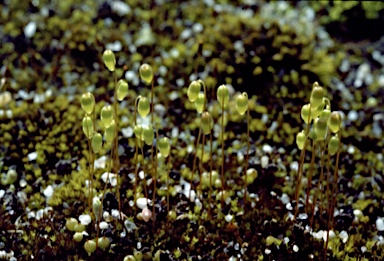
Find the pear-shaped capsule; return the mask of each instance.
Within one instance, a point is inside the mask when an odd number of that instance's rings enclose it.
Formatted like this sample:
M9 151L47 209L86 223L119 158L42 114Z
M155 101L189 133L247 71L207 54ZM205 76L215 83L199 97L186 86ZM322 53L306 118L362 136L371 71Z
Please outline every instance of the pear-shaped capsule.
M112 120L111 124L107 127L105 129L104 136L107 144L110 145L111 145L115 137L116 129L116 124L114 120Z
M160 153L165 157L169 157L168 156L170 153L170 142L169 138L165 137L163 137L159 139L158 142L157 142Z
M211 114L209 112L205 111L201 116L201 127L205 135L210 134L211 131L213 127L213 120Z
M94 133L91 140L91 144L92 150L94 153L98 153L101 149L102 145L102 135L100 133L96 132L97 133Z
M310 115L311 114L310 111L310 104L306 104L302 106L301 111L301 118L302 118L304 122L308 124L311 120L312 119Z
M143 81L148 85L151 84L151 83L153 79L153 72L152 67L148 64L145 63L140 66L139 73L142 80Z
M305 143L305 135L304 131L299 132L296 136L296 141L297 147L300 149L298 150L303 150Z
M242 92L244 93L238 95L236 99L236 104L235 102L236 109L240 115L243 115L248 109L248 96L246 92Z
M225 85L221 85L218 87L217 94L217 100L219 101L220 105L226 107L227 104L229 100L229 91L227 86Z
M312 109L316 108L316 109L323 103L323 99L325 94L323 87L319 86L319 85L316 81L313 85L313 88L311 93L310 100L311 107Z
M112 106L108 105L107 105L102 108L100 113L101 121L103 124L105 128L112 124L114 113Z
M109 247L110 246L110 242L108 238L104 236L102 238L101 236L98 240L98 246L101 247L99 248L103 250Z
M314 122L314 126L315 140L317 141L324 140L325 136L327 132L327 121L323 118L316 118Z
M124 80L122 79L118 81L117 86L117 98L120 102L121 101L127 96L129 87L127 82Z
M86 115L83 119L82 123L82 127L83 131L87 138L91 138L93 134L94 130L94 126L91 117L87 116Z
M201 86L199 82L197 81L192 81L189 86L187 92L188 100L191 102L195 102L200 92L201 88Z
M333 156L337 151L339 147L339 143L340 141L337 135L333 136L332 136L329 141L328 146L328 151L331 156Z
M154 139L154 132L151 126L146 126L144 127L143 128L143 136L144 140L147 145L151 145Z
M335 111L333 111L330 115L328 119L328 126L330 130L334 133L338 132L340 128L341 122L341 117L339 112Z
M96 244L94 240L87 240L84 245L84 249L85 249L89 256L96 250Z
M149 114L150 110L150 104L149 100L145 97L141 97L138 102L138 111L141 117L145 117Z
M110 50L105 50L102 56L103 61L105 65L108 69L111 72L115 70L116 61L114 53Z
M88 92L85 92L87 93L82 94L81 99L81 106L84 111L89 115L93 112L95 105L95 99L92 93Z
M137 139L142 140L143 140L142 136L143 132L143 127L140 125L135 125L134 129L134 133Z
M198 95L197 99L195 101L195 107L198 113L202 113L204 109L205 100L205 96L203 92L200 92Z

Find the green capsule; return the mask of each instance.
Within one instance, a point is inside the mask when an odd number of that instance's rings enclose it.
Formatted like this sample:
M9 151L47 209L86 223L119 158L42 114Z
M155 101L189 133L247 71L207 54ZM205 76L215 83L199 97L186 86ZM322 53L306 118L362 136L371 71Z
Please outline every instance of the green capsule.
M310 123L312 119L310 115L310 104L306 104L302 106L301 111L301 117L306 124Z
M163 137L159 139L157 143L158 144L158 148L160 152L164 157L168 157L168 156L170 153L170 142L169 138L165 137Z
M337 135L333 136L332 136L329 141L328 146L328 151L331 156L333 156L338 151L339 145L340 140L339 139Z
M327 122L325 119L321 118L316 118L314 122L314 130L316 138L315 140L317 141L324 140L325 136L327 132Z
M205 135L210 134L211 130L213 127L213 120L210 113L206 111L201 115L201 127Z
M244 115L244 114L248 109L248 96L246 92L242 92L244 93L238 95L236 99L236 103L235 105L237 110L240 115Z
M339 112L335 111L333 111L330 115L328 119L328 126L330 130L334 133L338 132L340 128L341 122L341 117Z
M201 86L199 82L197 81L192 81L189 86L187 91L187 95L190 102L195 102L200 92L201 88Z
M149 145L151 145L154 139L154 132L151 126L147 126L143 127L143 135L142 135L146 144Z
M102 146L102 135L99 133L97 132L93 134L91 142L91 146L94 153L98 153L101 150Z
M116 127L115 121L113 119L111 123L108 127L105 128L104 136L107 144L110 145L111 145L115 137Z
M103 250L109 247L110 246L110 242L108 238L104 236L102 238L101 236L98 240L98 246L101 247L99 248Z
M195 101L195 107L198 113L202 113L204 108L205 100L205 96L203 92L200 92L198 95L197 99Z
M91 138L93 134L94 130L94 126L91 117L87 116L86 115L83 119L82 124L83 131L87 138Z
M118 81L117 86L117 98L120 102L121 101L127 96L129 87L127 82L124 80L122 79Z
M142 140L143 140L143 127L140 125L135 125L134 128L134 133L137 139Z
M150 110L150 104L149 100L145 97L141 97L138 102L138 111L141 117L145 117L149 114Z
M310 100L311 108L317 108L323 103L323 99L325 94L323 87L319 86L319 85L316 81L313 85L313 88L311 93Z
M102 56L103 61L105 65L108 69L111 72L115 70L116 61L114 53L110 50L105 50Z
M108 127L112 123L113 119L113 110L112 106L108 105L105 105L101 110L101 120L104 126L104 127Z
M94 240L87 240L84 245L84 249L85 249L89 256L96 250L96 244Z
M296 136L296 141L297 147L300 149L298 150L303 150L305 143L305 135L304 131L299 132Z
M321 112L320 117L321 118L325 119L327 122L331 114L331 112L328 107L328 106Z
M139 73L142 81L144 81L147 85L151 84L151 83L153 79L153 72L152 67L148 64L145 63L140 66Z
M95 99L92 93L88 92L83 94L82 93L81 100L81 106L84 111L89 115L94 111L95 103Z
M226 107L227 103L228 105L229 97L229 91L227 86L225 85L221 85L218 87L217 94L217 100L219 101L220 105Z

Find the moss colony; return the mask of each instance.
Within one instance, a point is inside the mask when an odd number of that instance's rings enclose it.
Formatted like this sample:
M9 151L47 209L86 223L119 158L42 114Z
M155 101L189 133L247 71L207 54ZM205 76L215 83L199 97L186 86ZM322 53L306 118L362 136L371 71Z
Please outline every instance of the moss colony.
M0 258L10 260L384 260L384 182L383 178L384 112L384 39L382 35L384 8L383 2L310 2L196 1L93 1L15 1L5 0L0 6L1 69L0 82Z

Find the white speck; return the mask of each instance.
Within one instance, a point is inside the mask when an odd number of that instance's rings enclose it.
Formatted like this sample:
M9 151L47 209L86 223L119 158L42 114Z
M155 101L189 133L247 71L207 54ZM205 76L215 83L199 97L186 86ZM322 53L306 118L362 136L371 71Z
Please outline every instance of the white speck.
M286 209L291 211L292 209L293 211L293 208L291 204L292 203L287 203L286 205Z
M288 195L285 193L283 193L280 199L283 204L288 204L290 199Z
M139 198L136 200L136 204L138 208L142 209L146 208L148 204L147 204L148 202L150 206L151 203L151 200L150 200L146 198Z
M308 219L308 215L305 213L301 213L297 216L299 217L297 218L303 220Z
M267 249L265 249L264 253L265 251L265 254L269 255L271 252L271 250Z
M195 23L192 27L193 32L197 34L202 32L204 28L202 24L200 23Z
M24 29L24 33L26 37L30 38L33 37L36 32L36 23L33 21L32 21L28 23Z
M37 93L34 95L33 102L37 104L41 104L45 102L46 99L45 94L37 94Z
M382 217L378 217L380 218L377 218L376 223L376 227L378 231L384 231L384 219Z
M110 183L112 187L116 186L117 184L117 174L111 173L110 172L108 176L108 172L106 172L101 175L101 179L105 182L103 183L107 183L107 177L108 179L108 183Z
M29 161L31 161L36 160L37 156L37 152L32 152L27 155Z
M348 72L350 68L350 64L348 60L346 59L344 59L341 64L340 69L341 72Z
M131 13L131 9L130 6L122 1L113 1L112 4L111 9L115 12L120 16L123 16L128 14Z
M99 224L100 229L107 229L108 227L109 226L107 222L104 221L100 222L100 226Z
M270 145L266 144L264 144L262 148L262 150L266 153L271 153L272 151L272 147Z
M292 170L296 172L298 171L298 165L299 165L297 161L292 161L290 164L290 166L291 170Z
M352 121L356 121L358 118L358 114L355 110L351 110L351 112L350 110L347 116L348 120Z
M13 117L13 113L12 110L7 110L6 109L5 114L8 119L11 119Z
M129 126L127 127L122 129L121 132L122 130L123 137L128 138L132 137L133 133L133 128Z
M168 70L166 66L162 65L158 68L158 70L159 74L164 77L165 76L167 75Z
M269 161L269 157L265 155L261 157L261 167L263 168L267 168Z
M348 238L348 233L347 232L343 230L343 231L340 232L339 237L343 240L341 241L345 244L347 242Z
M0 190L0 199L4 196L5 192L5 190Z
M176 83L178 87L183 87L185 83L184 79L180 78L176 80Z
M122 45L120 41L114 41L116 42L106 44L106 49L109 49L115 52L117 52L121 51L122 47Z
M52 197L54 192L54 190L52 186L50 185L48 185L44 191L43 193L45 197L49 198L48 199Z
M293 249L294 252L298 252L299 250L298 246L296 244L295 246L294 244Z
M142 181L145 177L145 175L144 171L141 170L138 174L138 176Z
M83 214L79 216L79 219L80 223L86 226L86 225L90 224L92 220L91 219L90 215L86 214Z
M347 150L349 154L353 154L355 152L355 148L351 145L347 147L349 148Z
M330 230L329 233L329 238L331 239L335 237L335 234L333 230ZM325 243L327 239L327 235L326 231L324 231L323 235L323 239Z
M354 216L358 218L362 217L363 215L362 211L358 209L355 209L353 212Z
M242 152L240 151L238 151L237 154L237 159L238 163L242 163L244 160L244 156Z
M43 217L44 211L45 210L41 209L37 211L36 214L36 220L39 220Z
M364 246L362 246L361 249L362 253L365 253L367 250L368 249Z
M226 223L227 222L231 222L233 219L233 215L228 214L228 215L225 216Z
M187 28L183 30L180 35L180 38L184 40L189 39L192 35L192 30L188 28Z
M173 127L175 128L172 128L171 137L173 138L177 138L179 134L179 131L177 127Z
M120 215L120 214L119 210L115 209L112 209L111 214L114 219L119 219Z

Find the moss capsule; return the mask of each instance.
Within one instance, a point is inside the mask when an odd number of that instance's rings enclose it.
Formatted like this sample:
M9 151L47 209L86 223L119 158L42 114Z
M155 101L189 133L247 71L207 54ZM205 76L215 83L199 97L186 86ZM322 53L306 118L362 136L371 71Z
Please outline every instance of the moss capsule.
M236 109L240 115L243 115L248 109L248 96L246 92L242 92L244 93L240 94L236 97L236 101L235 106L236 104Z
M81 100L81 106L84 111L89 115L93 112L95 105L95 99L92 93L88 92L83 94L82 93Z
M121 101L127 96L129 87L127 82L124 80L122 79L118 81L117 86L117 98L120 102Z
M142 80L148 85L152 82L153 78L153 72L152 67L148 64L145 63L140 66L139 73Z
M102 56L103 61L105 65L108 69L111 72L115 70L116 61L114 53L110 50L105 50Z

